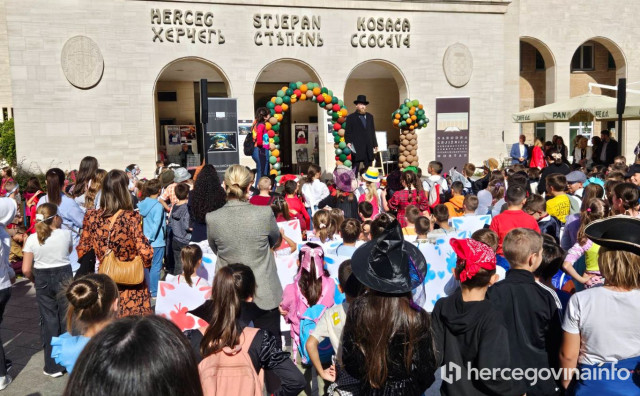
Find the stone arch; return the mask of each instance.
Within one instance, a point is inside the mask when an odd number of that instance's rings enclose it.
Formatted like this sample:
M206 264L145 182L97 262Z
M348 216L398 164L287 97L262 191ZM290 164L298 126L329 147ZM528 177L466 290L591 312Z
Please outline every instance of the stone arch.
M163 127L167 123L192 125L196 132L195 142L189 141L194 153L203 154L201 125L199 121L200 115L199 97L200 93L198 84L201 78L206 78L209 84L208 97L232 97L232 89L229 77L218 65L204 58L193 56L188 56L175 59L166 64L159 72L155 79L152 92L154 108L154 123L156 134L156 152L164 151L170 160L174 160L176 145L172 145L167 141ZM158 92L175 92L176 96L175 101L158 101ZM179 152L179 143L176 148Z

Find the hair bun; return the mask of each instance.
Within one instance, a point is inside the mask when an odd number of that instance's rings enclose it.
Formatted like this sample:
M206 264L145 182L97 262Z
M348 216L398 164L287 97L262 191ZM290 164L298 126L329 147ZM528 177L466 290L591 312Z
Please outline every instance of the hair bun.
M72 283L67 291L66 296L70 303L77 309L85 309L95 304L98 299L99 295L97 286L91 281L84 279L80 279Z

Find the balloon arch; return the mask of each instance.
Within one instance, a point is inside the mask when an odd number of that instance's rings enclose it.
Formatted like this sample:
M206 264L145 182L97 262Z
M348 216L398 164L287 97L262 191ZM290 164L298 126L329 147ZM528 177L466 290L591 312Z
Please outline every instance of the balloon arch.
M332 91L313 82L303 83L298 81L282 87L266 104L266 108L270 111L271 117L266 123L266 131L262 137L264 147L268 148L268 159L271 167L270 175L281 176L281 148L279 135L284 114L288 111L290 106L298 101L314 101L332 117L333 125L333 134L336 163L352 167L351 151L346 145L344 136L348 111L343 101L334 95ZM402 169L411 166L418 166L417 143L416 131L427 126L429 120L422 104L417 100L406 99L391 115L393 126L400 129L399 164Z
M332 118L334 144L337 164L343 164L347 167L351 167L351 151L346 146L344 138L346 122L348 111L343 102L327 88L313 82L303 83L298 81L282 87L265 105L272 115L266 123L266 132L262 137L264 147L269 147L268 158L271 168L270 174L277 176L281 175L281 151L279 133L283 116L290 106L298 101L310 101L318 103L320 107L325 109Z

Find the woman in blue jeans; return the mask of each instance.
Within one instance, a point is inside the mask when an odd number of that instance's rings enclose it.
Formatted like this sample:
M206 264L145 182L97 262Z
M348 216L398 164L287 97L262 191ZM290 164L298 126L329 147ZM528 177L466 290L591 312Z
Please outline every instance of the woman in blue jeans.
M51 203L45 203L38 207L36 217L36 233L29 236L26 241L23 250L23 274L35 284L37 302L41 317L41 331L44 347L44 374L54 378L62 376L65 368L57 364L51 355L52 350L51 341L52 337L57 337L65 331L65 319L67 308L67 300L63 292L63 285L73 277L69 256L73 247L73 240L70 230L61 229L62 220L58 213L58 207Z
M269 164L267 154L269 147L268 145L264 146L264 135L267 131L265 125L270 116L270 113L268 109L264 107L260 107L256 111L255 119L253 124L252 131L255 146L252 154L252 158L256 164L256 174L254 187L257 188L257 183L262 176L269 176Z

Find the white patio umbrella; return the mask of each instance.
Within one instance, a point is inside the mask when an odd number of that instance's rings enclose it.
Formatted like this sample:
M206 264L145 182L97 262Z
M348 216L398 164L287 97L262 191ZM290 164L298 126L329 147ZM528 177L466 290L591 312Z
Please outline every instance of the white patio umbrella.
M588 122L597 119L613 119L617 118L616 111L616 98L590 93L578 96L513 114L513 121L517 123L568 122Z

